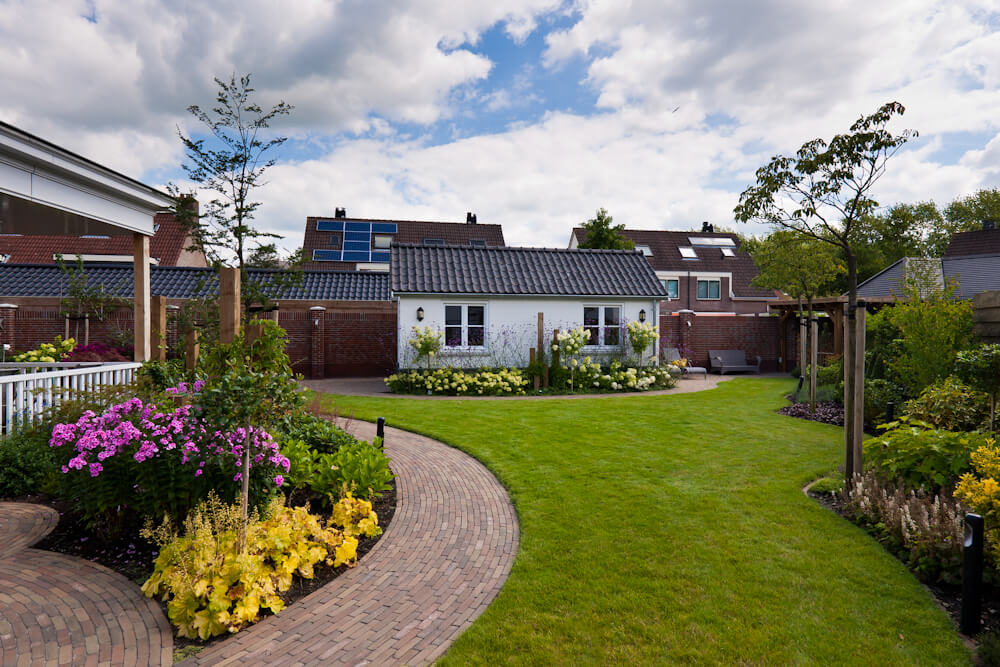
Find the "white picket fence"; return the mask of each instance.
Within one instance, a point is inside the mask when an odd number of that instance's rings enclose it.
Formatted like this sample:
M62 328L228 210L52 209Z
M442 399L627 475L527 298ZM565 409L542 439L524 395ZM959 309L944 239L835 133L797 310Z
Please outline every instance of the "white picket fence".
M129 362L23 363L0 363L0 408L2 412L2 434L8 434L18 422L33 422L40 419L45 410L57 404L65 396L93 390L100 386L129 384L134 380L136 370L142 367L141 363Z

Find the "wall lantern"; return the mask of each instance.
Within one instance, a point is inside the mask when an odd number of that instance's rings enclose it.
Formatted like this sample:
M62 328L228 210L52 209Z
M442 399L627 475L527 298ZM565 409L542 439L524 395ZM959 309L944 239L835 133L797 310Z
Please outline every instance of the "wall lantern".
M417 320L419 321L423 321L424 317L424 310L422 307L418 307L416 314Z
M639 312L639 321L641 322L645 322L646 318L646 311L642 308Z

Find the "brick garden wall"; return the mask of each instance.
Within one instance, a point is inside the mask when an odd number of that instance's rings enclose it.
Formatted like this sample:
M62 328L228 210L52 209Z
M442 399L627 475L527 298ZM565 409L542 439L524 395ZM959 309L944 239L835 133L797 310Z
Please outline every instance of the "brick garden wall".
M307 302L282 302L277 321L287 332L289 340L286 350L295 370L307 377L382 376L394 369L396 350L396 303L331 301L313 305ZM7 343L16 351L32 349L44 342L50 342L58 335L65 335L65 319L59 312L59 299L9 299L0 304L0 343ZM133 331L132 310L125 309L114 313L105 322L89 321L90 342L110 343L115 337L130 339ZM167 344L172 347L178 336L177 326L168 313ZM70 320L70 334L83 344L83 322L79 321L79 333L77 337L77 322ZM179 300L169 300L170 305L181 304Z
M709 349L744 350L749 362L753 363L758 355L762 357L762 372L772 372L780 370L782 323L779 317L738 315L734 316L696 315L692 313L661 314L661 333L660 346L662 355L666 348L677 347L686 350L691 364L709 368ZM789 368L795 365L797 338L793 317L785 321L786 351Z

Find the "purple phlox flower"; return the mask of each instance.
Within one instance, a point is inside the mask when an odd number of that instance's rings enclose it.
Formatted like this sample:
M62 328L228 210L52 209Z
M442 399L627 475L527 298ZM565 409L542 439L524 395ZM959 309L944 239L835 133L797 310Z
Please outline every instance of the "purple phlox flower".
M242 474L241 472L237 472L234 476L233 480L236 481L240 481L242 478Z
M283 485L284 481L284 480L283 476L279 474L279 475L275 476L273 482L274 480L275 485L279 487Z

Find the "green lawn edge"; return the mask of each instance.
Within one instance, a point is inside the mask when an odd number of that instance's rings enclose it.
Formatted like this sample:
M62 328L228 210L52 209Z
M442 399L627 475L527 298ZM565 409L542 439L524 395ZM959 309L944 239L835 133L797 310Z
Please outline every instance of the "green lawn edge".
M462 634L441 662L445 664L695 663L970 664L970 655L952 623L921 584L865 532L806 497L800 488L842 462L842 437L840 428L777 415L794 382L778 378L737 378L709 391L684 394L511 401L405 399L325 395L324 408L367 421L385 416L389 425L430 436L474 456L493 472L509 492L520 522L521 544L511 575L494 603Z

